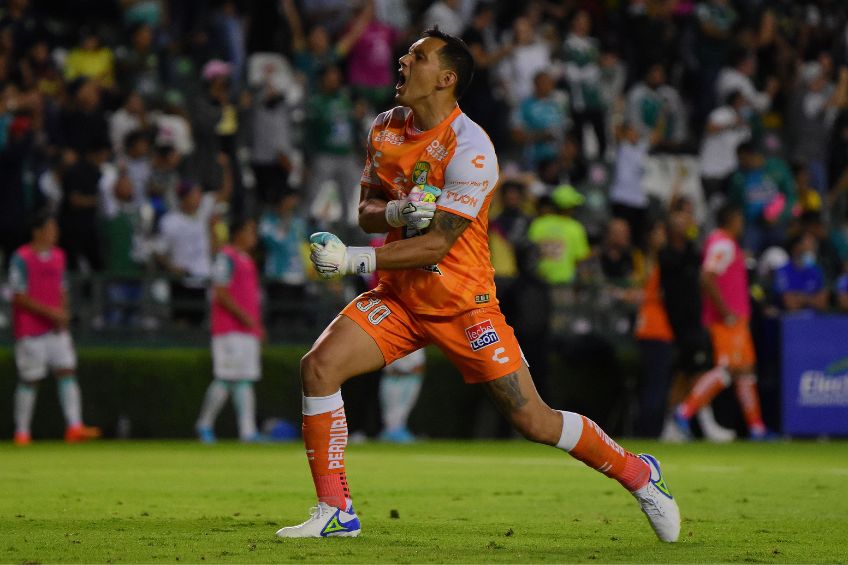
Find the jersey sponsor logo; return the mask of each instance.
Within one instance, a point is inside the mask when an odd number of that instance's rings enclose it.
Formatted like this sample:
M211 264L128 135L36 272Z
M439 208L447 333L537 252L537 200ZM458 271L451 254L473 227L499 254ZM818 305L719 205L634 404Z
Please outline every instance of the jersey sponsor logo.
M467 194L460 194L460 193L449 190L444 193L446 201L457 203L468 206L474 207L476 208L478 204L478 197L473 197Z
M452 181L448 183L448 186L459 186L457 187L465 186L479 188L482 193L486 193L488 190L490 185L489 180L484 180L482 181Z
M429 173L431 168L430 163L423 161L419 161L415 163L412 174L412 181L413 185L420 185L427 184Z
M387 142L394 145L402 145L405 141L405 136L396 133L389 130L382 130L374 136L374 143Z
M477 168L481 170L484 166L483 160L484 161L485 160L485 156L481 154L477 154L471 161L471 164Z
M445 159L448 155L448 151L438 140L434 140L426 147L426 153L435 159L441 161Z
M475 296L475 303L477 304L481 304L488 303L490 300L490 296L489 292L484 294L479 294Z
M500 341L499 337L490 319L479 323L465 329L465 333L472 350L477 351Z

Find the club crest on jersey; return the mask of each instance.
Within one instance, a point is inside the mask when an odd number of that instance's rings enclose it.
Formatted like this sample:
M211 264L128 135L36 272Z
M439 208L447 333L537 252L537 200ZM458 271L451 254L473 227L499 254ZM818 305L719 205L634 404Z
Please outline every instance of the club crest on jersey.
M486 320L465 329L465 333L469 343L473 351L477 351L495 343L499 342L499 337L490 320Z
M429 162L423 161L419 161L415 163L412 174L412 185L420 185L427 184L427 182L431 166Z

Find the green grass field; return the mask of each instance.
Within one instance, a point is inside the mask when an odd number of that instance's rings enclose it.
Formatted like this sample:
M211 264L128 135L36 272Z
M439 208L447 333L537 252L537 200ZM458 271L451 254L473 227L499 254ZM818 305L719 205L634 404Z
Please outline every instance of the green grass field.
M649 450L663 461L668 481L681 506L684 519L680 543L671 546L659 543L632 498L615 483L553 449L520 442L430 442L412 446L356 445L349 447L347 460L353 496L365 529L358 539L279 540L274 535L276 528L305 520L314 495L301 444L246 446L232 443L209 447L187 442L106 442L76 446L41 442L23 450L4 443L0 451L0 562L197 562L318 562L322 563L445 562L479 563L586 562L704 563L709 562L848 562L848 442L666 446L644 442L624 442L631 450Z

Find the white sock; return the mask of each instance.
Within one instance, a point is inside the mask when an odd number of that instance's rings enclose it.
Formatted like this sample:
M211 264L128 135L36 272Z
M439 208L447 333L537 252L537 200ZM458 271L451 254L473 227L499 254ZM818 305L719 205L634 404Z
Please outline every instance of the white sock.
M14 409L15 431L19 433L31 434L31 425L37 393L35 385L19 382L16 388L14 396Z
M304 395L302 398L302 415L311 416L331 412L343 407L344 405L340 389L331 395L321 397L315 396L310 397Z
M229 395L229 389L226 382L215 379L210 384L206 392L201 410L196 425L197 428L212 428L218 415Z
M384 375L381 379L379 387L379 395L385 430L392 430L406 428L409 416L418 398L423 380L422 376L417 374L395 376L391 375Z
M582 434L583 428L583 419L579 414L565 411L560 411L563 418L563 428L560 439L555 446L569 453L577 444Z
M81 405L81 392L77 380L75 376L65 376L58 379L58 387L60 402L63 409L67 427L75 427L82 424Z
M234 384L233 397L237 418L240 439L244 440L252 438L257 435L256 416L256 403L254 387L252 382L248 381L240 381Z

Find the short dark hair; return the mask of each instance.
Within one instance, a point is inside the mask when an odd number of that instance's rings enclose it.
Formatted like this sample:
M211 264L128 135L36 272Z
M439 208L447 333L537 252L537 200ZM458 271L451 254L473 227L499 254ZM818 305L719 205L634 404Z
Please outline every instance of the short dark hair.
M443 66L455 72L457 77L454 89L456 100L460 99L467 89L474 75L474 61L468 46L462 39L439 30L437 25L424 31L423 37L430 37L440 39L446 44L438 51L440 62Z
M735 215L742 215L742 210L737 206L732 203L727 203L722 205L717 212L716 218L717 226L721 228L727 227Z
M243 216L238 216L232 219L229 224L229 229L230 239L232 239L243 229L250 223L254 223L257 221L252 216L247 215Z
M31 216L28 223L30 234L42 228L50 221L55 219L55 216L47 209L41 209Z

